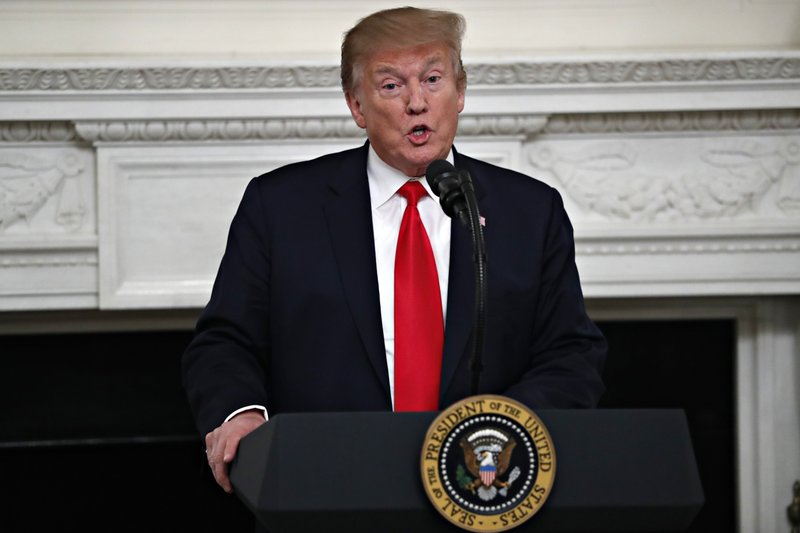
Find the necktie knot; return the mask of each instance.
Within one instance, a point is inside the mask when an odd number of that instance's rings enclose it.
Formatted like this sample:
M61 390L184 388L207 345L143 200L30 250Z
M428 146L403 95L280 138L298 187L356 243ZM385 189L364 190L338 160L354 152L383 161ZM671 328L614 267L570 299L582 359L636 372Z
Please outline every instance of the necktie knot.
M397 192L407 199L409 206L416 206L419 199L427 194L427 192L419 181L415 180L409 180Z

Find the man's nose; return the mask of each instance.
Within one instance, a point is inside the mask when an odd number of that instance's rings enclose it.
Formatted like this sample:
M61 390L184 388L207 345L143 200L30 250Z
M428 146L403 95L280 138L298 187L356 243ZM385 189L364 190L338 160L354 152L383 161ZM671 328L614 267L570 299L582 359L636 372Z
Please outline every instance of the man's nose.
M419 114L425 112L427 109L427 101L422 84L418 82L413 82L408 84L407 103L407 112L410 114Z

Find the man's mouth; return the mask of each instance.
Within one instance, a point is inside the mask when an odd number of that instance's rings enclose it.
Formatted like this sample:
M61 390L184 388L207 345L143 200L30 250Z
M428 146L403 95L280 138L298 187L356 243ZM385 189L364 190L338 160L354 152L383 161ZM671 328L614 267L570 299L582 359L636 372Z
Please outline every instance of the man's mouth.
M414 126L409 132L408 135L412 142L423 142L427 140L431 133L431 130L427 126L423 125Z

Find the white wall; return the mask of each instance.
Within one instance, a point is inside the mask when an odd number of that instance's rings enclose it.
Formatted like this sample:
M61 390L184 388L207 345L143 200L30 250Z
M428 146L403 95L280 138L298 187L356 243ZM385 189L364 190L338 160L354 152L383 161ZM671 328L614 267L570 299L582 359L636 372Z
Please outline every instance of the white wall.
M371 0L1 0L0 5L0 59L134 57L253 58L337 62L341 36L357 19L377 9L412 3ZM418 6L450 8L465 14L468 23L464 60L567 52L574 53L626 51L779 50L800 48L800 0L443 0L415 2Z

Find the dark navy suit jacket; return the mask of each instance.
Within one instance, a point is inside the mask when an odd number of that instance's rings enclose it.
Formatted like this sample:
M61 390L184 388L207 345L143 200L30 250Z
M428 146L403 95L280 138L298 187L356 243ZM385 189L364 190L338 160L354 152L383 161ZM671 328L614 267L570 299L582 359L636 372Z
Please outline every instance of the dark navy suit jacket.
M250 181L230 228L226 250L207 306L197 324L196 335L183 356L184 385L201 435L213 430L234 410L254 403L266 406L269 412L391 410L391 403L380 310L366 165L368 145L280 168ZM483 371L479 393L505 394L535 409L595 406L603 390L600 374L607 349L602 335L586 314L575 260L572 228L557 191L530 177L455 153L455 166L471 173L485 225L484 233L488 259L488 299ZM440 409L470 394L469 362L474 300L474 271L470 231L454 220L452 224L450 271L441 380Z

